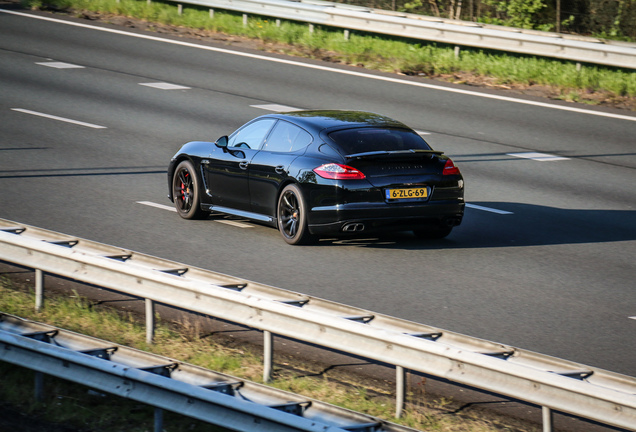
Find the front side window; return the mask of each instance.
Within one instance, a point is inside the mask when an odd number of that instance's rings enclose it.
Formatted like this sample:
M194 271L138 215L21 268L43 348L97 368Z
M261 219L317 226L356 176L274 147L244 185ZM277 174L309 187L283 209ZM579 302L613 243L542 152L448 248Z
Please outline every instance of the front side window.
M228 147L233 147L258 149L269 131L276 120L274 119L262 119L251 123L241 128L230 136L228 142Z
M413 131L402 129L376 128L356 128L332 132L328 135L338 146L342 150L342 154L345 155L379 151L420 150L431 150L430 146L419 135Z
M293 152L301 149L310 144L312 140L312 136L303 129L284 120L280 120L276 125L267 139L262 149L263 150L274 152Z

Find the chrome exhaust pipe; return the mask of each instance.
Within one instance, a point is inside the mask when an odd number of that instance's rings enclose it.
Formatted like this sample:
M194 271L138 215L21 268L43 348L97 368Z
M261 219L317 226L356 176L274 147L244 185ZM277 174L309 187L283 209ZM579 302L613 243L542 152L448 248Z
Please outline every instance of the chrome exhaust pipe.
M343 232L356 232L363 231L365 227L365 225L361 223L348 223L350 224L345 224L342 229Z

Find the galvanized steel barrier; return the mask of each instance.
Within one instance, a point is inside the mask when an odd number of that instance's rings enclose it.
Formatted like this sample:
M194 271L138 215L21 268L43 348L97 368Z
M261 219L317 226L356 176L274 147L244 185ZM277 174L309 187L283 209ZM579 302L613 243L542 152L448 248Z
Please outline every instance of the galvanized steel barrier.
M261 330L265 336L265 380L270 376L272 362L271 335L279 335L396 366L398 392L396 414L401 413L404 401L404 376L406 370L416 371L541 406L544 413L544 430L551 430L551 412L559 411L629 430L636 430L636 378L488 341L475 338L290 291L256 283L162 259L10 221L0 219L0 260L36 269L37 306L42 304L42 274L49 273L114 290L146 300L148 338L152 337L154 322L153 306L155 302L207 315Z
M181 13L183 3L206 7L212 11L216 8L244 13L244 25L248 14L284 19L345 29L345 37L348 37L350 30L354 30L436 42L455 45L457 54L461 46L496 50L569 60L579 63L588 63L636 69L636 44L572 35L483 24L469 21L451 20L415 14L404 13L335 3L317 0L167 0L178 4Z
M155 407L155 432L163 431L163 410L170 411L235 431L284 432L417 432L413 429L383 421L371 416L351 411L291 393L240 379L161 356L138 350L40 323L24 320L0 313L0 361L36 370L36 397L42 397L40 384L45 374L71 381L101 392L140 402Z

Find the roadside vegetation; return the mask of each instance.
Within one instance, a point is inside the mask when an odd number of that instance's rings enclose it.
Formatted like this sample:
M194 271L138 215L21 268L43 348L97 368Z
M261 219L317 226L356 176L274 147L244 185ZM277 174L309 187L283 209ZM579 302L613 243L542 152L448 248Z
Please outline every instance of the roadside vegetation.
M30 288L0 277L0 313L10 314L59 327L172 358L254 382L262 382L262 358L248 346L230 345L202 336L197 326L187 322L175 323L160 322L156 330L155 344L146 344L143 322L133 315L96 305L77 294L47 298L46 307L39 312L34 312L34 294ZM29 370L0 362L0 430L4 421L24 421L17 430L28 432L27 424L34 424L32 431L43 430L50 432L80 432L98 430L104 432L139 432L153 430L153 408L136 402L98 393L79 385L68 383L52 377L45 377L44 401L35 401L33 393L34 373ZM292 364L293 360L286 359L284 364L278 364L272 386L421 430L447 432L459 432L534 431L538 428L475 410L459 413L457 404L443 398L427 401L423 391L415 390L409 396L411 404L402 419L394 419L394 401L390 394L364 384L316 373L308 365ZM207 424L166 411L164 419L164 431L169 432L216 430Z
M67 13L81 18L96 19L117 24L128 25L147 30L231 43L242 37L256 49L323 60L399 74L513 91L524 94L568 101L611 106L636 110L636 71L589 64L578 65L572 62L478 49L463 48L457 57L453 46L352 31L347 41L342 30L317 26L311 32L307 24L264 17L250 16L245 26L241 14L216 10L212 17L208 9L185 5L180 15L176 3L148 2L144 0L23 0L23 7Z

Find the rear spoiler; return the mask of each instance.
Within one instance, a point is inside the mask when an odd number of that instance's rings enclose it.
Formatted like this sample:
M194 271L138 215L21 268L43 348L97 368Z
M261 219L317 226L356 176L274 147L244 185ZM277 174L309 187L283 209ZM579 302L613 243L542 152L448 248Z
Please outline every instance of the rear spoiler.
M445 153L441 151L419 149L411 149L407 150L381 151L365 152L347 155L346 154L345 158L350 159L359 159L389 156L389 157L393 156L397 157L401 156L416 155L442 155Z

